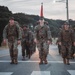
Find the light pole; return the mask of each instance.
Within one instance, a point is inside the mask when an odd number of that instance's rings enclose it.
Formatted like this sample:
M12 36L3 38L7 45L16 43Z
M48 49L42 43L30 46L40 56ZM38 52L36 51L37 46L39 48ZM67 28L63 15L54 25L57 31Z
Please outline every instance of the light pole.
M68 0L66 0L66 17L67 15L66 19L67 17L67 21L69 24L69 11L68 4ZM64 2L64 0L57 0L54 2Z
M69 12L68 7L68 0L66 0L66 7L67 17L67 21L69 24L69 13L68 10Z

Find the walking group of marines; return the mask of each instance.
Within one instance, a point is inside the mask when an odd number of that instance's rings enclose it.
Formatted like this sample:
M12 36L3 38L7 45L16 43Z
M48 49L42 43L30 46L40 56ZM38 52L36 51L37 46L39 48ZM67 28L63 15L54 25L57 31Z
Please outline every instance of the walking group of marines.
M70 26L66 21L62 26L60 30L57 42L59 51L59 54L61 54L63 59L63 63L69 65L70 65L69 60L74 58L75 56L75 29Z
M29 29L28 25L24 25L21 27L20 27L18 22L14 21L14 17L10 17L9 20L9 22L5 27L3 31L3 43L5 44L6 43L6 39L8 39L8 44L11 60L11 64L17 64L18 62L18 48L17 48L19 43L20 45L21 43L22 51L22 56L23 56L22 60L25 60L25 57L28 57L30 60L31 55L35 52L36 48L36 43L39 51L40 64L44 63L43 62L44 60L46 64L47 62L47 60L46 60L49 48L48 50L49 46L49 45L51 38L51 36L49 28L46 24L45 22L44 24L44 19L39 20L38 24L35 28L34 33Z
M47 58L47 57L49 50L49 44L53 43L52 42L52 39L50 29L47 22L43 20L45 19L42 18L40 19L35 27L34 32L33 32L29 29L28 25L24 25L21 27L20 27L18 22L14 21L14 17L10 17L12 18L9 18L9 22L5 27L3 33L3 43L6 43L6 39L8 39L8 44L11 60L11 64L18 64L18 48L17 50L18 44L21 44L22 50L22 56L23 56L22 60L26 60L25 59L27 56L30 60L31 55L36 51L36 45L37 47L39 52L39 56L40 60L39 64L43 64L43 63L47 64L48 63ZM69 65L70 65L69 60L75 56L75 34L74 32L75 30L72 29L66 21L62 26L62 27L59 33L57 44L59 45L58 47L60 51L58 52L61 53L63 59L63 63Z
M20 27L18 22L14 21L14 17L10 17L9 19L9 23L5 26L3 33L3 43L6 44L6 39L8 39L8 45L11 59L11 64L18 64L18 48L17 48L19 43L20 45L21 43L22 49L22 53L23 59L21 60L25 60L25 56L29 58L29 60L31 56L35 51L36 46L35 48L34 45L35 47L34 42L33 32L29 29L27 25L23 25L22 28Z

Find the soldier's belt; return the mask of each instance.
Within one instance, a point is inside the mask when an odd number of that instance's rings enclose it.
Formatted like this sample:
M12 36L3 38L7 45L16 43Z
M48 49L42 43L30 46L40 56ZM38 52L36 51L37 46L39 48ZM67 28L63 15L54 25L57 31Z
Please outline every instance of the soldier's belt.
M65 46L69 46L70 44L70 42L63 42L61 43Z
M9 35L7 36L9 37L17 37L17 35L11 34Z
M46 38L44 36L40 36L41 40L42 39Z

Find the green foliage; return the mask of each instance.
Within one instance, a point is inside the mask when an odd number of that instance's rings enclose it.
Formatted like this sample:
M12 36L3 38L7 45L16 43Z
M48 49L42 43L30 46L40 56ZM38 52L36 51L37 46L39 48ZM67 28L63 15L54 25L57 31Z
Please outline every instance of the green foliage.
M9 16L11 16L12 15L11 10L10 12L8 8L4 6L0 6L0 47L1 45L2 40L3 30L5 26L8 22Z
M21 26L24 24L30 25L31 24L35 25L36 22L39 16L30 15L22 13L17 13L13 14L13 15L16 21L18 21Z

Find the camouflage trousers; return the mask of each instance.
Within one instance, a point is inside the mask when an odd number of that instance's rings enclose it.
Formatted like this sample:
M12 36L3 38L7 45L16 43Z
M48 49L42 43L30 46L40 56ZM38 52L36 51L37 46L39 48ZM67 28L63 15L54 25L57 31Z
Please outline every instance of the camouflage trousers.
M22 56L29 55L30 53L30 45L27 45L29 44L25 42L21 42L22 50Z
M10 42L12 41L8 42L8 45L9 49L11 60L15 59L16 61L18 56L18 52L17 45L18 47L17 40L13 41L15 42Z
M43 60L45 60L47 57L49 50L49 46L47 42L46 41L44 42L39 42L37 45L37 47L39 51L39 58Z
M36 50L36 45L33 41L30 45L30 48L29 48L32 55Z
M63 58L68 58L69 60L72 56L72 46L69 46L67 47L63 45L61 47L61 53Z
M25 55L26 46L25 48L26 45L22 42L21 41L22 51L22 56L26 56Z

